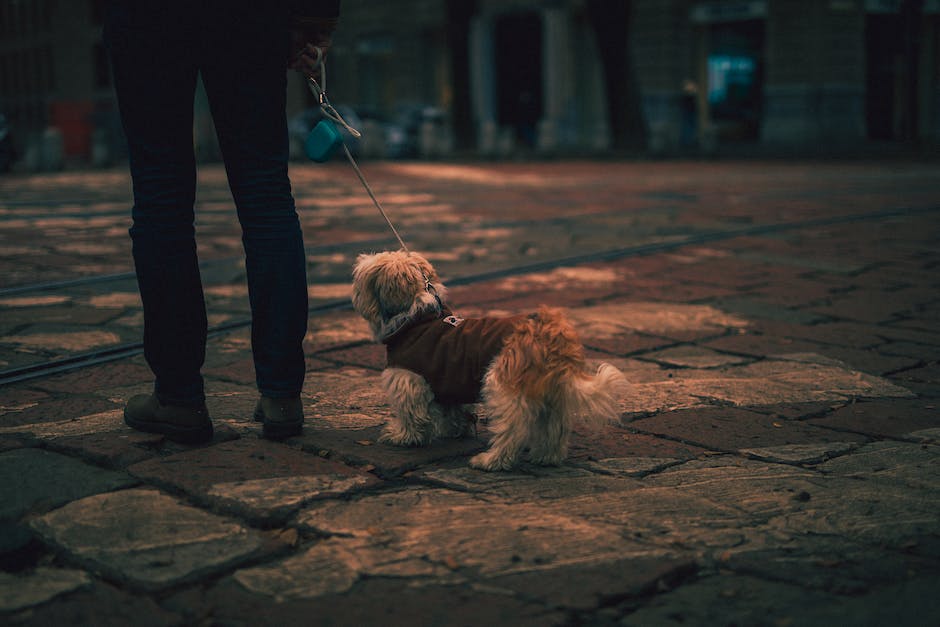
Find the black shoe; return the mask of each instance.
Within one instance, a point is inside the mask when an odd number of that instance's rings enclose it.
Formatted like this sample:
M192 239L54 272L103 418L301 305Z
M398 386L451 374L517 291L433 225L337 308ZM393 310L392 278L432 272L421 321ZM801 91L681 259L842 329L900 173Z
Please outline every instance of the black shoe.
M301 434L304 420L302 402L299 397L289 398L269 398L261 395L254 413L254 419L263 423L263 437L271 439L283 439Z
M124 411L124 420L127 425L139 431L162 434L174 442L189 444L203 443L213 438L213 428L206 406L196 408L168 405L163 405L154 394L133 396L128 402Z

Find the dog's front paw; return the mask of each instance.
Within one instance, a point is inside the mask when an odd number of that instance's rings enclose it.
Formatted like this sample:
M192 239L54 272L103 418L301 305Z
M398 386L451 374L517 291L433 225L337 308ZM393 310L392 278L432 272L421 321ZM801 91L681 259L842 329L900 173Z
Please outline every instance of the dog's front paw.
M385 428L377 440L381 443L404 447L416 447L425 444L425 438L419 433L412 432L388 428Z
M469 463L471 467L481 470L488 471L499 471L510 470L515 464L515 460L496 454L492 451L486 451L471 458Z

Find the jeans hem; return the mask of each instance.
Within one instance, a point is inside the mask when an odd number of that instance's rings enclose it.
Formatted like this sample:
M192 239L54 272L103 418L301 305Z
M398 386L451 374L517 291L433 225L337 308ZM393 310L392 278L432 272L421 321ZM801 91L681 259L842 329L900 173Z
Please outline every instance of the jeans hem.
M276 391L259 389L260 394L266 398L275 399L285 399L298 398L301 393L300 389L295 392L287 391Z

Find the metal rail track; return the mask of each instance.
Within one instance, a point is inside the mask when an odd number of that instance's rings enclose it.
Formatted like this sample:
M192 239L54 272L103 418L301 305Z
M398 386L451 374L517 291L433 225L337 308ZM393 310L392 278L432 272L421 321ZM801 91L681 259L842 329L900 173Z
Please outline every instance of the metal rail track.
M135 279L135 274L132 270L123 272L95 275L12 286L0 289L0 298L34 292L45 291L123 280ZM462 229L473 228L504 228L551 225L555 226L568 224L590 217L603 217L622 213L622 208L608 211L586 213L575 216L565 216L542 220L533 219L488 221L461 227ZM310 246L305 249L306 254L318 254L342 251L352 248L366 248L376 246L383 246L395 243L394 237L383 237ZM244 255L240 255L202 261L199 268L204 268L242 260Z
M913 216L940 212L940 205L931 207L894 209L865 213L721 230L707 231L670 241L638 245L570 256L526 264L449 279L448 286L466 285L560 268L665 252L688 246L746 236L757 236L803 229ZM0 371L0 387L12 384L110 362L142 354L143 344L136 342L74 355L64 358ZM310 308L310 316L316 317L330 312L351 309L351 302L346 299L336 299ZM213 337L250 326L250 317L211 327L208 334Z
M46 291L123 280L136 279L135 271L127 271L118 273L94 275L51 281L0 288L0 297L5 297L40 291ZM383 237L361 240L357 240L306 247L305 254L320 254L341 251L349 248L377 246L391 244L395 240L390 237ZM199 265L201 269L242 260L243 255L201 261Z

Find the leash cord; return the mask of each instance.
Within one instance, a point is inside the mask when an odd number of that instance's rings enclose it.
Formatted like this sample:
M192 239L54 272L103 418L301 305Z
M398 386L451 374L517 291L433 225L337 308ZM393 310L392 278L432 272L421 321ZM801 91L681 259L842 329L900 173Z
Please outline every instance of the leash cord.
M343 149L349 161L356 173L359 179L368 193L373 202L387 223L389 227L397 239L402 248L406 252L410 252L397 230L382 207L365 178L355 160L351 154L345 142L343 142Z
M361 137L362 133L347 123L329 101L326 95L326 69L322 53L318 47L317 61L319 65L322 87L311 77L307 77L308 85L311 91L318 100L321 110L325 117L347 129L351 135L357 138ZM366 191L400 244L402 248L406 253L410 252L400 235L377 198L347 146L345 141L342 141L342 146L346 156Z

